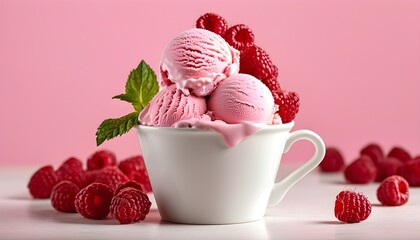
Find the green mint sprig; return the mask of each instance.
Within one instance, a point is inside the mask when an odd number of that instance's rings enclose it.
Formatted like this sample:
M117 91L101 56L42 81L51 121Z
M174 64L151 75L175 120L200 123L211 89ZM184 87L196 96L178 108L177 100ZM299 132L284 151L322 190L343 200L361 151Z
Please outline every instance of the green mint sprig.
M131 103L135 110L136 111L122 117L114 119L107 119L102 122L98 128L96 134L96 140L97 146L101 145L105 140L109 140L115 137L120 136L126 133L137 124L139 114L147 105L159 90L158 81L157 83L156 75L147 63L143 59L135 70L134 68L130 73L125 86L125 93L113 97L113 99L119 99Z

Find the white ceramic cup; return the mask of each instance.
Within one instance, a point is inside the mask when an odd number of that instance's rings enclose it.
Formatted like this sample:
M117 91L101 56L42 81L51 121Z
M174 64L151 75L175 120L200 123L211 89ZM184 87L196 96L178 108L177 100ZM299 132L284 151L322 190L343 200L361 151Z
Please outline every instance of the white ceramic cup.
M290 188L319 164L325 155L325 146L321 138L314 132L307 130L300 130L290 133L294 123L268 126L244 140L234 148L228 148L225 144L222 136L218 133L208 130L188 128L170 128L143 126L136 127L141 148L150 179L159 212L163 220L180 223L197 224L226 224L248 222L261 219L264 215L267 205L275 205L280 202ZM314 144L315 152L312 158L279 182L275 183L276 177L282 154L288 151L293 143L303 139L308 140Z

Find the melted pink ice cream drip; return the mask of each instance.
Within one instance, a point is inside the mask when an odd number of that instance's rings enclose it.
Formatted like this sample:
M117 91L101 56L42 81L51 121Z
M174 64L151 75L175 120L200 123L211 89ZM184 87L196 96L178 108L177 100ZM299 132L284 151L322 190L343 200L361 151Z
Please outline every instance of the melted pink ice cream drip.
M249 136L254 134L261 130L264 127L268 125L264 123L241 122L242 123L229 124L225 122L220 120L216 120L212 121L208 115L204 115L202 118L198 118L185 120L180 121L174 124L174 127L179 128L193 127L201 129L209 129L218 133L222 135L225 143L228 147L233 148Z

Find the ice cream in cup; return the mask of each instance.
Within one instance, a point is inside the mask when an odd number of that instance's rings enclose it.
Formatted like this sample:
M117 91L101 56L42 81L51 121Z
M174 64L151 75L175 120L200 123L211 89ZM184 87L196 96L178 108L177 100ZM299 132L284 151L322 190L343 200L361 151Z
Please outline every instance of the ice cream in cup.
M278 204L293 185L317 166L324 157L325 147L321 138L314 132L307 130L291 131L299 105L297 94L282 91L277 81L277 69L270 61L267 54L254 45L247 49L241 49L241 54L218 34L204 29L195 28L180 33L171 40L163 52L161 60L159 81L149 66L144 61L130 74L126 87L126 93L114 97L132 103L136 111L121 118L105 120L97 130L97 144L124 133L132 127L136 128L138 137L160 215L164 220L178 223L197 224L226 224L256 221L263 217L267 206ZM282 156L297 140L308 140L316 147L312 157L301 166L279 182L275 182ZM242 57L244 64L254 63L256 70L245 65L240 65Z

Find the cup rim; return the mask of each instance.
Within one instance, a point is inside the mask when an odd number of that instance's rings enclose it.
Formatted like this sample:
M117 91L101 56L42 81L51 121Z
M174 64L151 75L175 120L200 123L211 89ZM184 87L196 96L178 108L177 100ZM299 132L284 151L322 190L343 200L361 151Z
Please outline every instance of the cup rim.
M138 124L134 126L138 133L141 129L144 129L148 131L159 131L166 130L164 131L184 132L214 132L210 129L192 128L188 127L182 128L169 127L151 126ZM268 125L264 126L261 130L290 130L294 125L295 123L296 122L292 121L288 123L277 124L273 125Z

